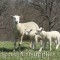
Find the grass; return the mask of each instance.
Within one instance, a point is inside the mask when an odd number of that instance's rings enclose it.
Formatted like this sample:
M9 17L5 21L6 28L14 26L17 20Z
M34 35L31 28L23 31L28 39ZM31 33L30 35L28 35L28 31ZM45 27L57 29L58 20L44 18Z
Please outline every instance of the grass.
M55 50L55 46L52 46L53 50L52 51L46 50L41 51L43 52L39 52L38 50L40 47L40 43L38 43L35 50L29 48L29 46L30 42L23 42L23 43L20 48L20 51L18 47L18 41L17 43L16 52L13 52L14 45L13 42L9 41L3 42L5 41L1 42L0 43L0 60L60 60L60 48L57 50Z

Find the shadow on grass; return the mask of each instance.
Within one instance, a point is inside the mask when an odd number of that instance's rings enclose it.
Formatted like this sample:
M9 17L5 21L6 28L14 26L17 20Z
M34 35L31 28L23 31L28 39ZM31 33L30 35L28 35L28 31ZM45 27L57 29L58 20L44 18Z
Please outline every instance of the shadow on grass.
M14 49L10 49L2 47L1 49L0 47L0 51L5 52L12 52L13 50Z
M17 51L23 51L27 49L28 50L32 48L26 47L22 46L24 47L18 47L14 50ZM10 49L2 47L3 48L0 48L1 53L2 51L5 52L13 52L14 49Z
M23 46L19 48L18 46L15 50L16 51L24 51L28 50L29 51L30 50L35 51L39 51L39 49L32 49L28 47ZM2 47L1 49L0 47L0 52L13 52L14 49L10 49ZM49 51L49 49L45 49L45 50L43 48L43 52L44 51ZM57 50L53 49L52 52L55 51L59 51L60 53L60 50Z
M18 47L14 50L17 51L22 51L29 50L27 51L31 50L35 51L39 51L39 49L32 49L28 47L22 46L20 47ZM8 48L10 49L6 48L2 47L1 49L0 47L0 51L3 52L13 52L14 49L12 49ZM48 49L45 50L46 51L48 51ZM44 52L44 48L43 50Z
M21 50L19 51L23 51L27 49L27 50L31 49L28 47L22 46L24 47L18 47L14 50L18 51Z

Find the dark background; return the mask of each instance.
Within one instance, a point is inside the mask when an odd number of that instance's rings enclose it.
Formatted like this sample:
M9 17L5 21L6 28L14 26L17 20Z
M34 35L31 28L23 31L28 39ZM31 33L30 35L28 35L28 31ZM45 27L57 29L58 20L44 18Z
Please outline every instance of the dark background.
M12 20L11 15L15 15L16 14L20 16L24 16L20 19L20 22L27 22L32 21L36 22L39 26L40 28L41 26L45 28L46 31L55 30L59 31L60 33L60 0L0 0L0 39L1 41L6 40L4 41L9 40L13 41L14 37L13 32L13 18Z

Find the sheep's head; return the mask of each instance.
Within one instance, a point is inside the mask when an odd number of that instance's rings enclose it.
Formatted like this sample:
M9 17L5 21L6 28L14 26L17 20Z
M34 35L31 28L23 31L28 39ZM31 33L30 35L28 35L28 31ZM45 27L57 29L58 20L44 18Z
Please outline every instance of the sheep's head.
M30 32L33 30L31 29L29 30L25 29L25 33L26 35L30 35Z
M15 22L18 23L19 23L20 17L21 16L15 15L13 17Z
M40 36L40 33L45 29L41 27L37 30L36 35L39 34Z

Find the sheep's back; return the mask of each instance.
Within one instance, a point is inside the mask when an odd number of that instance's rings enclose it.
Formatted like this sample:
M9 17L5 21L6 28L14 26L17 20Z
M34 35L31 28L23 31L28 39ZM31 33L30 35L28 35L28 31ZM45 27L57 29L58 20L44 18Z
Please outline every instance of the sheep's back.
M34 22L26 22L28 23L23 23L23 25L24 25L26 29L30 29L35 30L39 29L39 26Z

